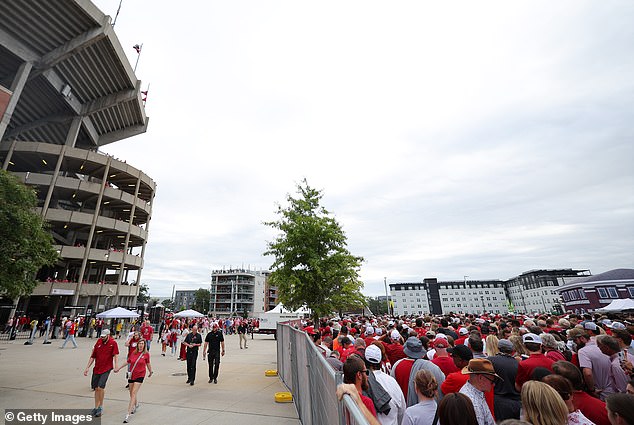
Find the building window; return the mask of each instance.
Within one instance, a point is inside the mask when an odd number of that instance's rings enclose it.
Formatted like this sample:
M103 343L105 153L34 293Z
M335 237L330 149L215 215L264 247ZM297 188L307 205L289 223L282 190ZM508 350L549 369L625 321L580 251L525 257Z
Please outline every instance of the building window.
M598 292L600 298L608 298L608 294L605 288L597 288Z
M582 299L587 299L585 292L583 289L578 289L579 298Z
M630 298L634 298L634 287L628 287L629 294Z
M608 287L607 290L610 297L611 298L619 298L618 293L615 287Z

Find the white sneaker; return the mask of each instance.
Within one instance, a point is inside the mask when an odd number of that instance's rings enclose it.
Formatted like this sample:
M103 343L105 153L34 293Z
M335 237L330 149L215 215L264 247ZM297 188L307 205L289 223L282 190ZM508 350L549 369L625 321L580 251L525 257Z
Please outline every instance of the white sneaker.
M123 423L129 423L130 415L128 414L126 414L125 419L124 417Z

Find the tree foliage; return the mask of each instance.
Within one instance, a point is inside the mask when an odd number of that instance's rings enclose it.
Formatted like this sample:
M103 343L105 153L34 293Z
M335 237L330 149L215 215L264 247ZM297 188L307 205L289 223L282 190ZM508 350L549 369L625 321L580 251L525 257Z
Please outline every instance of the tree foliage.
M210 298L210 291L207 289L201 288L196 290L194 294L194 300L193 309L202 313L206 314L209 306Z
M149 292L149 286L145 284L140 284L139 288L139 292L137 298L137 302L141 304L149 303L150 299Z
M53 245L53 240L43 219L34 211L37 201L35 191L23 184L15 177L4 170L0 170L0 292L12 298L31 294L37 285L35 277L37 272L42 266L54 264L59 257Z
M367 302L368 307L373 314L378 315L388 314L388 308L387 304L385 300L380 300L376 297L368 297Z
M175 302L171 299L167 299L163 301L162 304L166 309L172 310L172 311L176 309Z
M264 254L274 256L270 279L271 284L278 287L278 298L287 307L293 310L305 305L312 310L314 318L324 316L352 305L360 306L365 304L365 299L361 292L363 285L358 275L363 258L351 254L347 248L347 239L340 225L320 203L323 196L321 192L309 186L305 179L297 187L298 198L287 195L288 206L284 208L278 206L277 213L279 220L263 223L277 230L279 234L275 240L267 243L267 250Z

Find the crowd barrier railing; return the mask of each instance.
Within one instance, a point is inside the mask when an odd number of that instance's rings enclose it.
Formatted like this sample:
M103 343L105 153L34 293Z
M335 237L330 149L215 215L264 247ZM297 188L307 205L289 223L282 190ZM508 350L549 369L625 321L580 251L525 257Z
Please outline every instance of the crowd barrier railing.
M347 425L368 425L368 423L355 403L348 395L344 396L343 402L338 401L336 395L337 385L343 382L343 374L334 370L328 363L307 334L287 323L277 323L277 361L279 377L293 395L293 400L302 425L328 425L332 424Z

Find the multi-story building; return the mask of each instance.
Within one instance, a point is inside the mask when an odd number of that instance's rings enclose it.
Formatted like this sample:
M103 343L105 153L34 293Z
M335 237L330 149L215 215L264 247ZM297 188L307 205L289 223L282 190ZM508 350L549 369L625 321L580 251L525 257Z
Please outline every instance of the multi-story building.
M561 310L558 293L554 290L569 279L581 277L587 270L557 269L559 270L540 270L530 271L508 280L468 280L439 282L434 278L425 278L423 282L390 284L390 291L394 306L394 315L446 314L452 312L465 314L486 312L501 314L513 310L519 313L525 313Z
M590 312L606 306L616 299L634 298L634 269L616 269L599 274L575 279L571 279L563 285L557 288L557 292L561 295L565 311L570 311L576 313L581 313Z
M195 294L196 290L175 290L174 303L175 311L179 311L183 309L192 309L195 301ZM205 311L201 313L206 313Z
M245 315L245 313L250 317L269 310L272 299L277 299L276 293L272 298L272 289L266 285L270 271L255 271L243 269L230 269L228 270L213 270L211 276L211 306L210 310L212 315L219 316Z
M475 313L485 311L496 313L502 313L508 310L507 302L504 292L504 282L496 280L477 281L471 280L439 282L434 278L427 278L421 283L404 283L390 284L391 298L394 303L394 315L401 315L445 314L450 312L459 313Z
M548 269L544 270L534 270L525 272L518 276L510 279L505 282L507 291L507 296L513 305L516 312L522 313L545 312L555 312L562 313L563 309L557 289L570 280L590 275L589 270L557 269Z
M156 186L154 181L140 170L101 151L102 146L145 132L148 124L138 80L114 32L110 19L89 2L73 0L64 2L34 1L0 2L0 104L0 166L17 176L24 183L35 188L38 195L37 211L50 225L51 233L60 256L58 263L38 272L39 283L31 297L22 297L17 311L33 316L49 315L66 310L64 314L77 314L116 306L134 306L138 293Z

